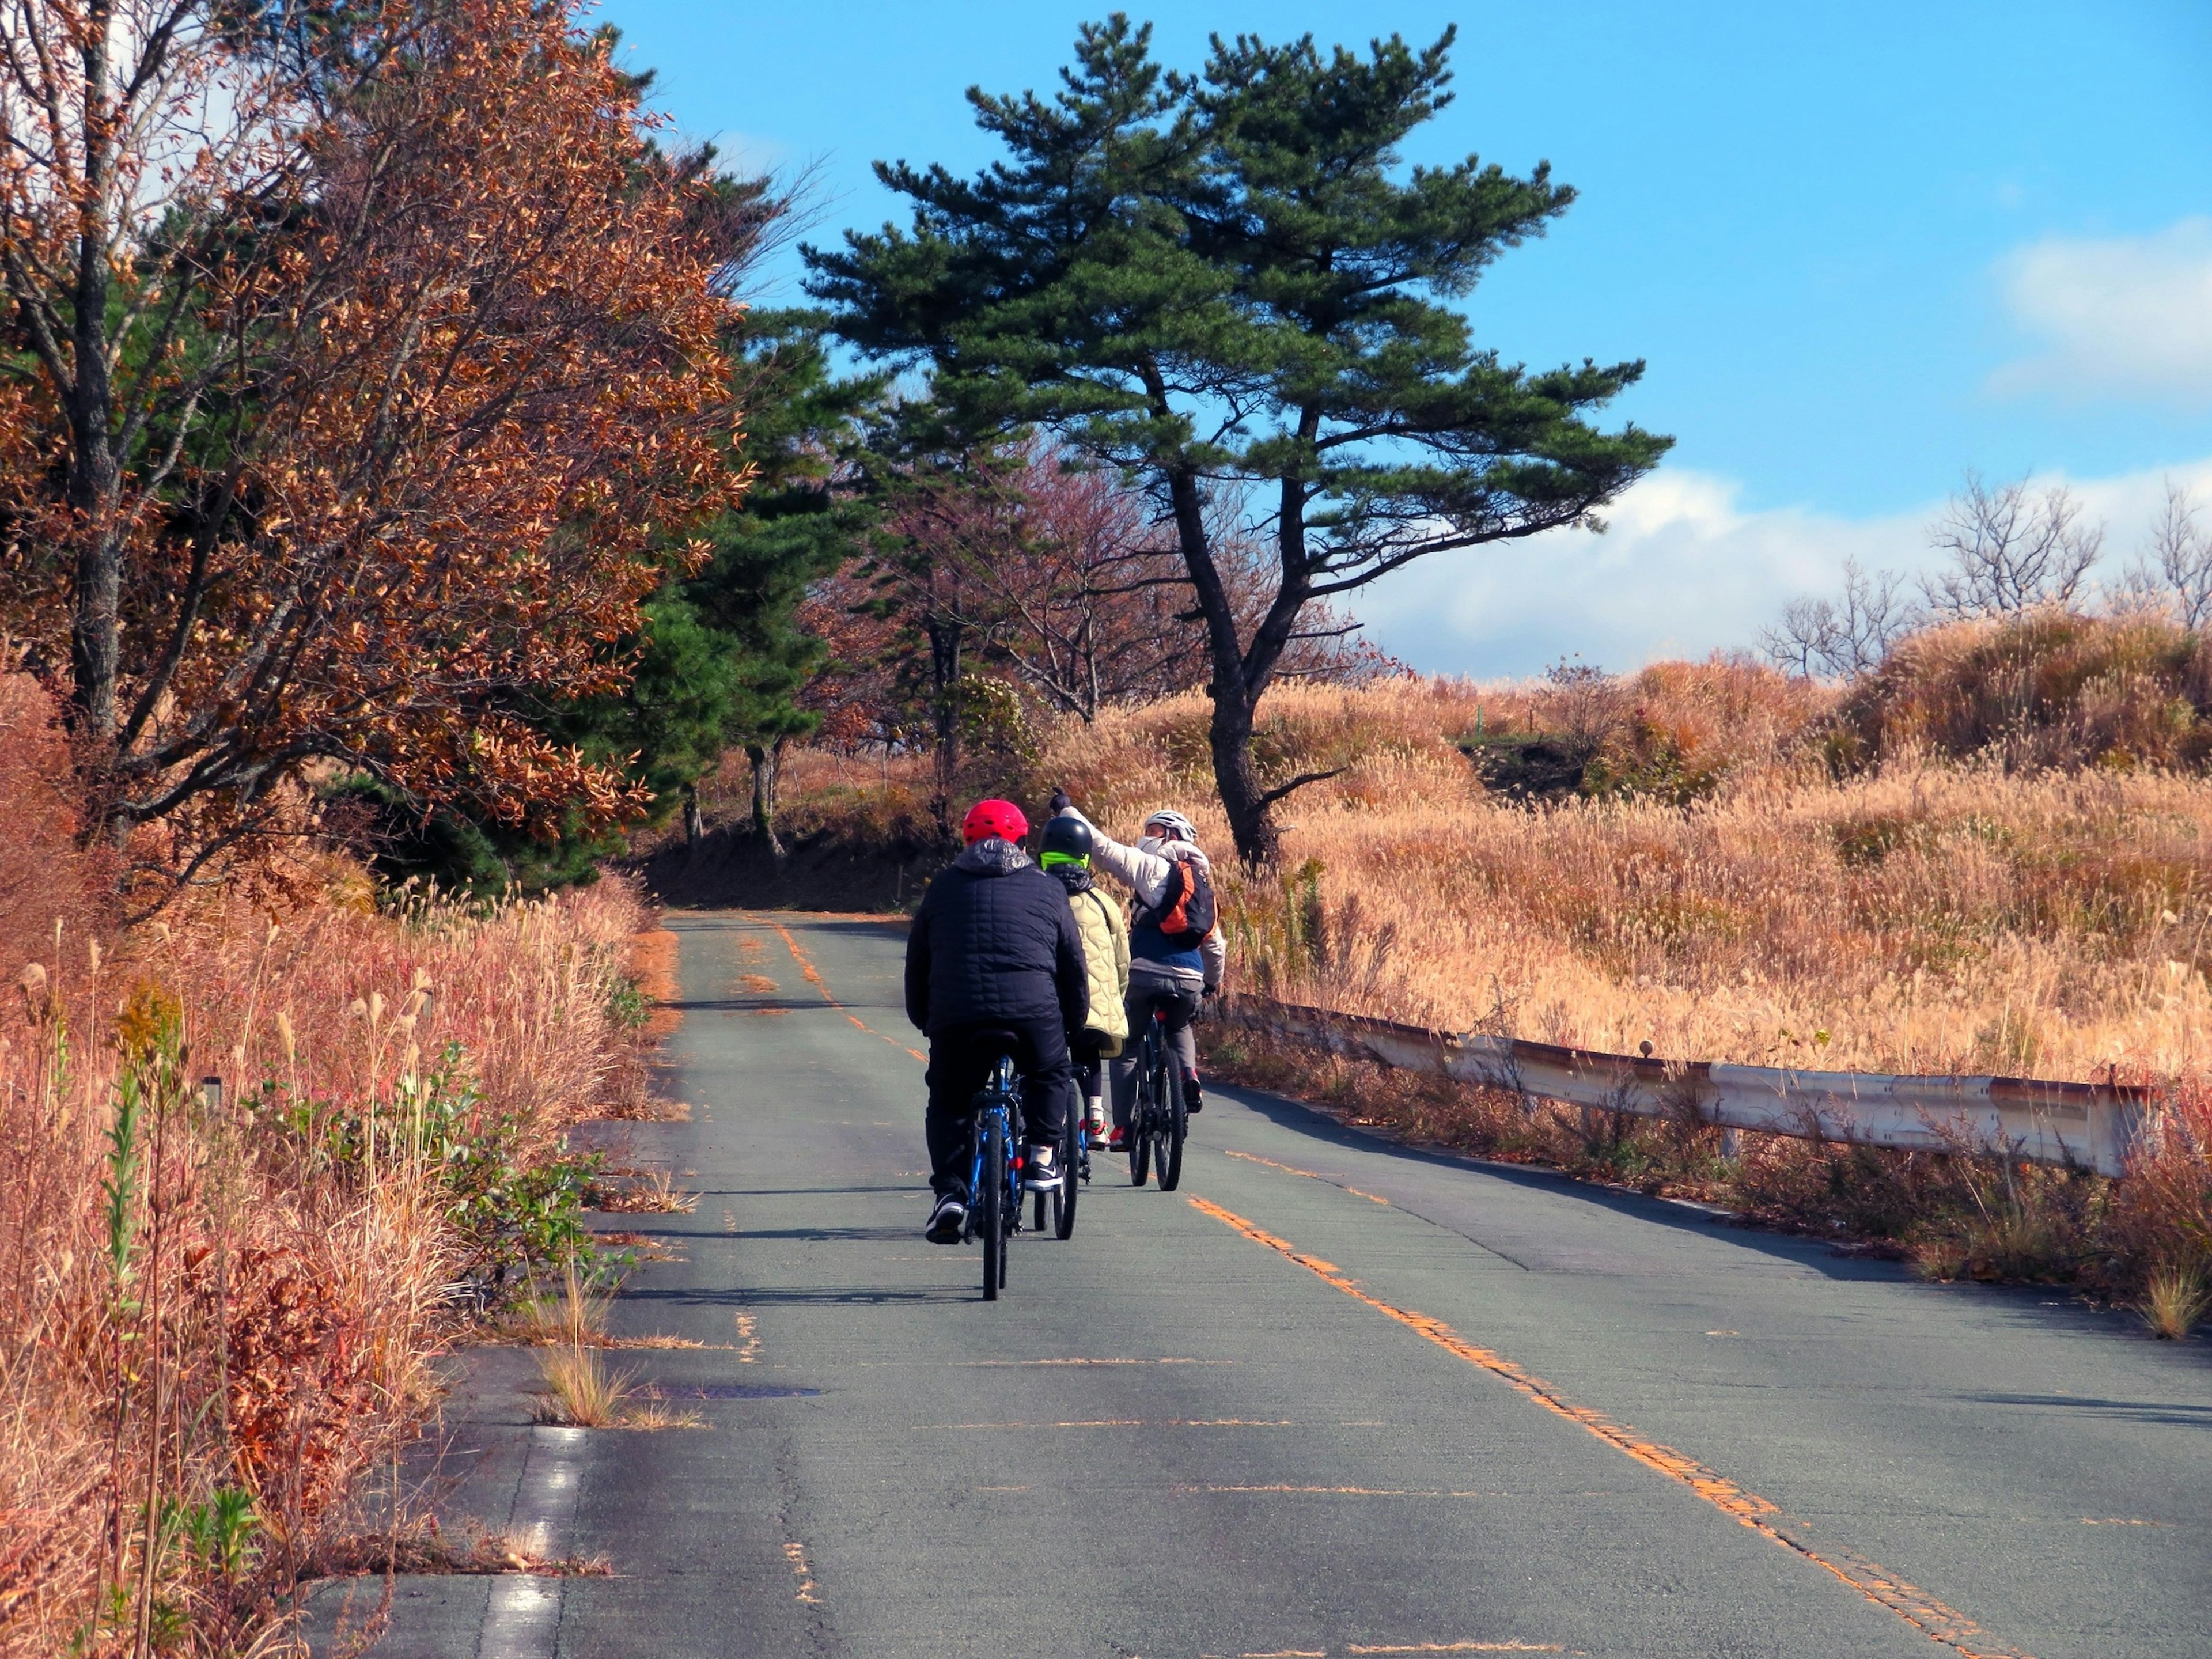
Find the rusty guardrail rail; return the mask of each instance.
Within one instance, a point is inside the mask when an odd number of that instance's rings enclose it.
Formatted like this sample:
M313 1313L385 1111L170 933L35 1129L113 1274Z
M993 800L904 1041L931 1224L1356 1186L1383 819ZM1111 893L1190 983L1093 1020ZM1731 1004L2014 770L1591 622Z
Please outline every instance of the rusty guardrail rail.
M1578 1107L1650 1116L1690 1116L1721 1127L1907 1150L1954 1152L1963 1147L2121 1176L2143 1121L2151 1091L2141 1086L2045 1081L1997 1076L1909 1076L1802 1070L1613 1054L1476 1033L1455 1034L1376 1018L1239 996L1224 1012L1228 1021L1403 1069L1438 1073L1464 1082Z

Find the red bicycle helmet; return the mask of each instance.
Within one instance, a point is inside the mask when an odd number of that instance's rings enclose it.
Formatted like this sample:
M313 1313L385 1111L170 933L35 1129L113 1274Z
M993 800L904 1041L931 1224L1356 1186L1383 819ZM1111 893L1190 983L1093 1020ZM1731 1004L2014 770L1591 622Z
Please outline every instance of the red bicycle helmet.
M963 827L964 842L969 845L994 836L1018 845L1030 828L1024 814L1016 804L1001 799L988 799L978 801L967 814Z

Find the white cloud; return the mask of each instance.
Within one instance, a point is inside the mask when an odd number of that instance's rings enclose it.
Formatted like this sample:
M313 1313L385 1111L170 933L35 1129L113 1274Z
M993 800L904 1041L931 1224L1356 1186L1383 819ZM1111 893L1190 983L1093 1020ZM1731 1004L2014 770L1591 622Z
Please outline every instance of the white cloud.
M2212 218L2193 216L2153 235L2100 240L2049 238L2018 250L1999 265L2007 308L2021 329L2041 342L2037 353L2001 368L1991 379L1990 389L2003 394L2047 393L2066 398L2144 397L2197 407L2212 404Z
M1844 558L1856 557L1863 566L1916 574L1935 562L1926 532L1944 504L1933 501L1898 514L1856 520L1794 507L1749 513L1739 507L1740 485L1705 473L1663 469L1628 491L1611 511L1607 535L1565 531L1429 558L1351 598L1375 642L1424 671L1494 677L1530 675L1569 655L1614 670L1632 670L1657 659L1703 656L1717 648L1748 648L1791 598L1835 592ZM2037 478L2037 486L2065 482L2111 529L2100 576L2115 577L2141 543L2169 475L2212 504L2212 459L2188 466L2089 480Z

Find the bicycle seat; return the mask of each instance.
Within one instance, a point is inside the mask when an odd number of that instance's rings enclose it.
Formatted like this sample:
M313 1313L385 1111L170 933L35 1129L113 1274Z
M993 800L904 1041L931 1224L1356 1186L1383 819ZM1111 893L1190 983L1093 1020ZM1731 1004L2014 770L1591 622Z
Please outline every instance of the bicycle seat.
M977 1046L1009 1057L1018 1057L1024 1043L1020 1034L1009 1029L985 1027L971 1031L971 1039Z

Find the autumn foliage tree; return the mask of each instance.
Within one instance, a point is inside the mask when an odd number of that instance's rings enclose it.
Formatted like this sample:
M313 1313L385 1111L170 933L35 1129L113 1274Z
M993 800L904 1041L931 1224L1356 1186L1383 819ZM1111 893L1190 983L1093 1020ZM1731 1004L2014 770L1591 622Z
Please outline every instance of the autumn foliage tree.
M678 171L657 165L633 88L566 7L520 0L440 0L361 9L231 7L189 0L9 0L0 37L0 266L13 312L0 380L28 431L3 479L6 627L64 692L85 788L85 830L129 849L139 874L173 884L297 807L285 785L319 762L367 774L422 802L455 801L509 825L568 808L604 822L631 807L637 788L507 712L534 692L580 696L621 686L642 601L663 578L671 531L728 498L726 384L716 248Z

